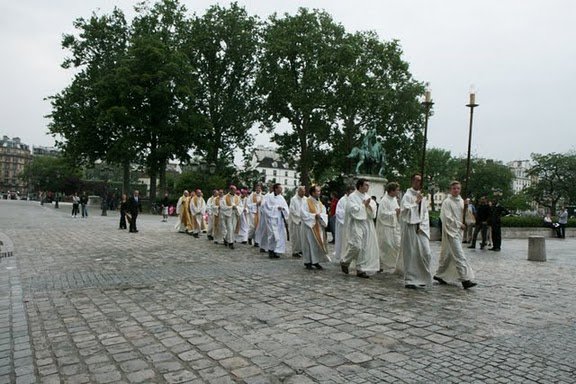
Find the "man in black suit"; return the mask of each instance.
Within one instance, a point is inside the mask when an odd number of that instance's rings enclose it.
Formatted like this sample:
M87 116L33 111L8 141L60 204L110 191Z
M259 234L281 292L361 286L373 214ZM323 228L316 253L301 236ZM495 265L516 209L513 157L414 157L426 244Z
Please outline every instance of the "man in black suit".
M139 196L139 191L135 190L133 194L128 201L128 211L130 215L129 224L130 222L129 228L129 232L135 233L138 232L136 224L137 215L142 212L141 200Z

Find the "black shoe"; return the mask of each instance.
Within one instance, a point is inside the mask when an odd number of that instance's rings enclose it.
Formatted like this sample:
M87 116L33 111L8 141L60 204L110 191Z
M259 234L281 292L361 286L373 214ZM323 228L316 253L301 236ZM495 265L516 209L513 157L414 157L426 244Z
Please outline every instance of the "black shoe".
M274 252L272 251L268 251L269 258L272 258L270 259L274 258ZM262 249L260 249L261 252L266 252Z
M499 252L502 250L499 248L491 248L488 250L493 251Z
M383 269L380 269L376 272L379 273L383 273Z
M370 278L370 276L365 272L357 272L357 275L356 276L360 278Z
M207 237L209 241L213 241L214 239L214 237L210 235Z
M323 270L324 268L318 263L316 263L312 265L315 269L319 270Z
M197 233L193 233L192 236L196 238L199 238L199 234Z
M214 241L214 244L219 244L218 241Z
M248 239L248 244L251 245L252 245L252 239Z
M259 247L259 243L255 242L254 243L254 247Z
M273 258L278 259L280 258L280 255L274 252L273 254Z
M470 243L468 241L464 241L461 243L465 244Z
M407 284L406 283L405 288L409 289L413 289L416 290L417 288L417 286L412 284Z
M434 276L433 279L437 281L440 285L448 285L448 283L444 280L441 278L437 276Z
M304 264L306 269L308 270L312 270L312 264L310 263L306 263Z
M223 243L225 245L223 246L228 246L229 244L225 239Z
M266 250L262 248L260 248L260 253L266 253Z
M467 281L462 281L462 285L464 289L468 289L473 287L477 285L478 284L469 280L465 280Z
M328 243L330 244L335 244L335 240L333 240Z
M476 248L475 245L471 245L466 248L472 249L475 249ZM483 248L481 245L481 250Z
M242 241L241 244L247 244L247 241Z
M230 249L234 249L234 244L232 243L230 243L229 246Z
M298 253L293 253L292 256L294 258L301 258L302 256Z
M342 263L340 264L342 272L346 274L349 274L349 270L348 265Z

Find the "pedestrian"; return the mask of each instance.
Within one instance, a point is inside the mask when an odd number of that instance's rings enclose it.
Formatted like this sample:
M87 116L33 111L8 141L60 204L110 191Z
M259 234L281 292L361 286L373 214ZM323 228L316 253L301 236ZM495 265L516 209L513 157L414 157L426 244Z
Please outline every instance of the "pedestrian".
M234 244L236 235L238 232L238 222L241 212L240 197L236 195L237 188L233 185L229 185L229 192L224 197L220 199L220 217L222 221L223 237L223 243L231 249L234 249Z
M309 190L309 197L302 201L300 214L302 222L301 235L302 253L305 267L309 270L314 268L320 270L324 269L319 263L321 259L325 258L327 254L326 240L324 236L324 229L328 224L328 217L325 206L320 202L321 189L316 186L312 186Z
M206 212L208 217L207 238L210 242L214 240L214 234L215 214L219 207L219 201L218 196L219 194L217 189L212 190L212 196L209 197L206 203Z
M243 187L240 191L240 203L239 210L240 212L239 221L237 225L239 230L236 235L235 241L244 244L248 244L248 238L251 216L248 211L248 205L247 207L248 197L248 190Z
M348 185L345 193L339 200L336 208L335 221L335 233L336 237L335 240L333 262L340 262L342 257L343 257L342 252L343 247L342 245L346 243L346 231L344 230L346 208L348 197L355 189L353 185Z
M190 200L189 206L190 214L190 219L193 223L192 228L192 234L195 238L199 238L199 235L204 225L204 215L206 211L206 203L203 198L203 194L201 189L196 189L194 196Z
M562 238L562 235L559 223L554 223L550 212L548 212L544 218L543 220L544 224L544 226L549 228L553 230L557 238Z
M177 202L176 211L179 217L179 221L176 227L179 233L186 233L190 218L189 207L189 200L188 202L189 194L189 190L183 191L183 195L179 198Z
M302 229L302 205L306 203L305 189L304 185L297 188L297 193L291 199L289 207L289 214L290 220L289 233L291 234L292 254L293 257L298 258L302 257Z
M261 246L265 245L270 258L275 259L279 258L281 254L285 254L286 243L288 234L287 231L287 221L289 218L289 208L284 197L282 195L282 185L278 183L273 184L270 192L265 196L262 208L265 218L266 235L267 239L265 244L260 244Z
M259 247L258 241L256 239L256 232L260 224L260 209L263 197L262 192L262 188L261 184L257 184L252 192L248 198L247 204L251 218L250 225L248 240L249 244L253 244L255 247Z
M142 208L141 199L139 195L139 191L135 190L132 197L128 201L128 208L127 210L129 214L129 232L134 233L138 233L137 224L137 218L138 214L142 212Z
M120 218L119 229L122 230L127 229L126 216L126 215L128 211L128 202L126 193L121 195L120 206Z
M395 182L391 182L386 185L386 192L380 202L378 211L376 229L379 241L380 263L380 270L382 271L384 267L391 269L397 269L397 273L401 273L403 269L403 263L399 263L399 258L401 235L401 231L399 219L400 212L400 208L398 200L399 188L399 184Z
M473 238L473 234L475 229L476 219L476 208L469 197L465 201L465 220L464 224L466 225L466 229L464 230L463 237L463 243L471 243Z
M458 181L453 181L450 185L450 195L443 202L441 208L442 236L442 243L438 270L433 278L442 285L448 284L448 281L459 280L465 290L476 286L476 283L471 280L474 278L474 273L464 254L462 247L462 235L464 230L466 230L466 224L463 223L464 207L464 202L460 195L461 185Z
M356 183L356 191L350 194L346 206L345 220L346 242L344 245L343 257L340 263L341 269L343 273L348 274L351 263L355 261L357 276L361 278L369 278L369 273L376 273L380 270L378 242L374 222L377 212L376 203L367 193L369 189L369 183L367 179L359 178Z
M77 193L73 193L75 194L72 197L72 217L76 218L79 213L80 198Z
M481 234L481 238L480 249L484 249L487 243L488 223L490 216L490 207L486 196L482 196L476 209L476 214L475 225L473 234L471 242L468 248L475 249L478 236L479 232Z
M405 288L412 289L425 288L431 286L432 280L431 269L431 254L429 242L430 236L430 229L427 199L421 194L422 179L420 174L414 174L411 178L411 187L407 190L402 199L400 206L401 211L400 213L402 237L401 240L401 255L404 265L404 276Z
M88 197L86 194L86 192L83 192L81 197L80 195L80 200L81 212L82 218L87 218L88 216L88 212L87 208L88 202Z
M498 199L495 199L492 205L490 213L490 220L492 239L492 247L488 250L497 252L501 251L501 245L502 241L501 232L501 217L509 214L508 210L501 205Z
M161 201L161 205L162 213L163 217L162 222L167 222L168 217L169 213L168 211L169 209L169 196L168 192L165 192L164 195L163 199Z
M560 226L560 230L561 238L565 239L565 229L568 222L568 210L564 207L562 207L561 211L558 218L558 223Z
M332 235L332 239L330 242L331 244L335 244L336 234L335 226L336 216L336 209L339 201L337 192L332 192L330 202L328 216L328 230Z

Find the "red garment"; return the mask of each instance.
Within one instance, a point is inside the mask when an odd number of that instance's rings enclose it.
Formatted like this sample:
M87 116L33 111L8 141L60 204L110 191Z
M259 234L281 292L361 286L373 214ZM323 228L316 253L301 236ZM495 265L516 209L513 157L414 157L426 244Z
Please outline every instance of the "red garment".
M336 208L339 200L338 198L333 198L330 203L329 215L331 216L335 216L336 212Z

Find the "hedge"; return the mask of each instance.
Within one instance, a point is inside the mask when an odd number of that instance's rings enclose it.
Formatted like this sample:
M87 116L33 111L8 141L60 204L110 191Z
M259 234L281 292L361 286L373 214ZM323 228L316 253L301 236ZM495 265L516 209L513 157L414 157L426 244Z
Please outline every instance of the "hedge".
M507 216L502 218L502 227L533 227L531 228L540 227L544 227L543 222L543 218L536 216ZM568 222L567 227L576 227L576 218L571 218ZM557 222L557 218L553 218L553 222Z

